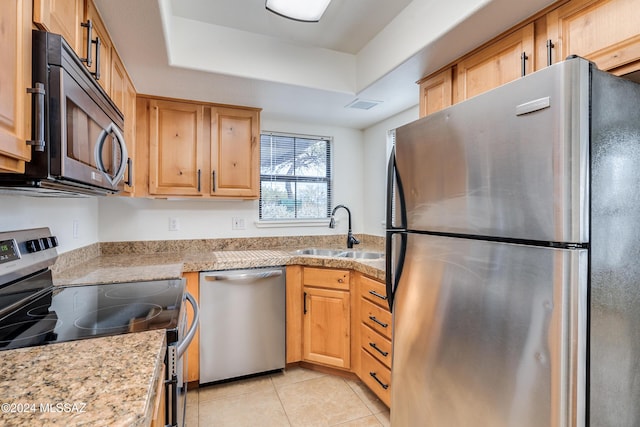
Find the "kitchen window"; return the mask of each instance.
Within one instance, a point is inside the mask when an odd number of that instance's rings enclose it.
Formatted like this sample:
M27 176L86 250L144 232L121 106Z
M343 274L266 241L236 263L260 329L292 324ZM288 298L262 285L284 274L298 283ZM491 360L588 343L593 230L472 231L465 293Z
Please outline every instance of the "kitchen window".
M261 134L260 196L259 211L259 219L266 221L315 220L328 218L330 213L331 199L331 138L326 137L275 133L268 132Z

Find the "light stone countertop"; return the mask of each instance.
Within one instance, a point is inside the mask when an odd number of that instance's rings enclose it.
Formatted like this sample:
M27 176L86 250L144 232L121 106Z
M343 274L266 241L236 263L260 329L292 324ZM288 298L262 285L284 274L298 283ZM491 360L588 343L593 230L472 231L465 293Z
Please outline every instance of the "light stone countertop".
M285 265L300 265L352 269L384 281L384 259L370 260L330 257L311 255L294 255L292 250L270 250L213 251L198 253L175 254L171 253L101 255L81 264L63 271L54 275L54 285L59 286L69 286L100 283L137 282L180 278L183 272L192 272L252 268Z
M4 351L0 352L0 400L2 409L0 413L0 426L94 426L125 427L150 425L158 383L164 376L163 368L166 333L163 329L115 336L89 339Z

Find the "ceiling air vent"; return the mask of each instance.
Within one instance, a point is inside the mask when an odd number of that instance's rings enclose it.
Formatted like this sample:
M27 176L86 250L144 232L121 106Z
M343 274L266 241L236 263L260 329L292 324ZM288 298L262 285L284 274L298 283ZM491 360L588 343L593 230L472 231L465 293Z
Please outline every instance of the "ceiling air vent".
M365 100L356 98L356 99L344 107L347 108L360 109L364 110L368 110L374 107L382 102L383 101Z

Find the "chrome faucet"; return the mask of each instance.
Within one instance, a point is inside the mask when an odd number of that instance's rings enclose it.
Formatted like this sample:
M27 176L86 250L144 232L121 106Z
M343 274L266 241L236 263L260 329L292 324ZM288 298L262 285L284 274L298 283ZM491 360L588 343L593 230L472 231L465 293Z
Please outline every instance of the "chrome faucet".
M348 215L348 227L347 244L347 248L353 248L354 243L359 245L360 241L352 235L351 219L351 215L350 211L346 206L342 205L338 205L334 207L334 208L331 214L330 219L329 228L335 228L335 216L334 218L335 213L339 208L343 208L347 211Z

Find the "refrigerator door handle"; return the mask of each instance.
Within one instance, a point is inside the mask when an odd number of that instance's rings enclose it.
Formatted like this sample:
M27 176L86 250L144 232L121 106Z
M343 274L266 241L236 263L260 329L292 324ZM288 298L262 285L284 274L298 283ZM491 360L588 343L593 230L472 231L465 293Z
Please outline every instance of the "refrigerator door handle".
M387 203L386 220L386 229L399 229L404 230L407 224L406 217L405 201L401 182L396 165L395 146L391 149L387 170L387 195L386 199ZM396 197L399 203L395 212L396 217L396 221L400 221L398 227L394 223L394 212L393 207L396 201ZM397 191L396 195L394 191L394 184Z
M387 299L390 311L393 312L393 306L394 296L398 286L400 277L402 272L405 258L407 242L407 236L405 232L400 232L388 231L386 237L386 256L385 263L386 289ZM395 272L393 269L394 265L393 242L393 236L397 234L400 238L400 245L399 252L397 256L397 262L395 265Z

